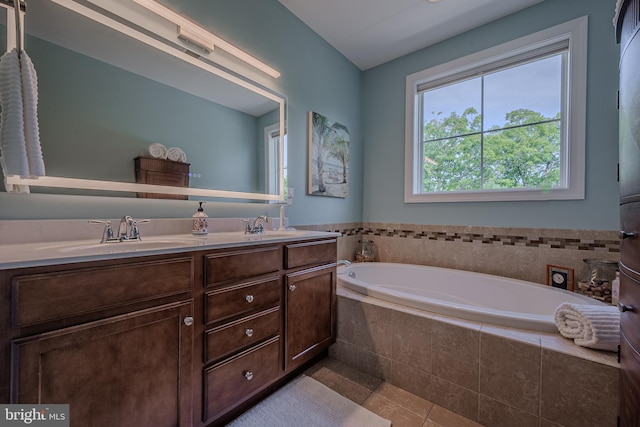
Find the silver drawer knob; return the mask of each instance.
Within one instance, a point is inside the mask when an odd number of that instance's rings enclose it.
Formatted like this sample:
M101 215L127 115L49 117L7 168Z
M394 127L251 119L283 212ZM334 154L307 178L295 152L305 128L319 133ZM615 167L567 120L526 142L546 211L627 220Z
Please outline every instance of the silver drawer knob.
M193 317L189 316L186 316L183 321L186 326L190 326L192 325L194 320Z
M296 290L296 285L294 284L290 284L292 285L288 285L290 286L288 287L291 292L292 290L292 292Z
M245 299L248 303L252 303L254 300L254 296L252 295L247 295Z
M244 377L249 381L253 379L253 372L249 371L245 371L244 373Z
M246 336L251 337L252 337L254 333L253 329L249 328L248 327L245 331Z

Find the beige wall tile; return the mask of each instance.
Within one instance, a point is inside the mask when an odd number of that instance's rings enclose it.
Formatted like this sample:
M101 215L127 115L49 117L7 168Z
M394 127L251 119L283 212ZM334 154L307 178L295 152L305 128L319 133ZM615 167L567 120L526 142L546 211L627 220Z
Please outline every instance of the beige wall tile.
M390 380L387 381L394 385L410 392L420 397L433 402L434 393L433 380L433 376L427 373L398 362L392 360L392 375Z
M618 378L619 370L615 368L542 348L541 417L567 427L583 427L589 425L604 427L615 427L618 408Z
M480 353L480 393L508 405L539 416L541 359L540 345L532 345L509 339L487 334L481 334Z
M478 421L478 394L465 388L436 377L434 377L432 384L434 396L432 400L435 404L447 409L474 421Z
M357 346L365 350L390 358L392 353L392 323L394 314L393 310L375 305L371 304L360 304L356 310L361 310L361 315L357 314L358 322L353 338L353 343Z
M381 379L386 380L392 377L391 367L392 363L392 359L380 355L363 349L358 349L357 363L357 367L367 373Z
M352 366L357 367L358 365L358 356L359 348L348 342L338 339L329 349L329 355Z
M432 346L431 319L400 312L394 312L392 331L393 331L392 342L392 358L402 363L419 369L426 372L432 372Z
M475 330L442 321L442 318L433 318L432 323L432 373L436 376L474 391L478 391L480 337L479 328Z
M479 397L479 421L482 425L494 427L539 427L539 417L524 411L512 407L487 397L481 394Z

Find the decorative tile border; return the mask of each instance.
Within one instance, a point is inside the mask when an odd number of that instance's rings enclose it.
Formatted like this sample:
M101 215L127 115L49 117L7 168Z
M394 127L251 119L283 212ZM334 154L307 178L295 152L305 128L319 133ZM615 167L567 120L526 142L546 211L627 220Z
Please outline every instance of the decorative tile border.
M620 253L620 241L613 237L615 232L595 230L543 230L539 229L486 227L437 226L410 224L385 224L384 228L366 223L337 224L306 226L297 226L297 228L339 232L344 236L375 236L457 242L463 243L560 249L614 253ZM490 233L480 232L484 229L492 229ZM462 228L466 231L455 231ZM511 234L507 231L517 231Z
M571 238L545 237L536 237L513 235L492 235L486 234L427 231L401 230L375 229L363 228L360 232L361 235L367 235L393 237L422 239L457 242L483 244L495 244L505 246L518 246L593 251L616 252L620 252L620 242L616 240L602 240Z

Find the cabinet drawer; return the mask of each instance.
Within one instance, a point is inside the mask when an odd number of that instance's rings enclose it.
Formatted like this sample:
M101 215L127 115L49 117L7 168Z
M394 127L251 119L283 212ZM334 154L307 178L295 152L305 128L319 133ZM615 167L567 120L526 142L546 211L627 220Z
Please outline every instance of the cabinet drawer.
M12 322L14 327L21 327L83 314L105 309L168 296L190 291L193 287L194 266L192 257L183 257L157 261L132 263L119 266L89 268L74 270L67 270L31 275L17 276L12 279Z
M280 372L279 365L280 343L279 336L260 345L245 352L236 357L213 366L204 372L204 419L205 423L213 419L244 402L279 377Z
M640 307L637 307L637 302L640 301L640 283L634 280L627 275L626 269L622 266L620 280L620 303L634 306L633 310L623 312L620 317L621 329L629 341L636 351L640 351L640 335L637 331L640 320Z
M215 286L256 276L272 273L279 271L280 261L280 247L267 247L241 251L225 252L206 256L205 267L205 286Z
M262 280L249 282L230 287L210 291L205 294L205 323L208 324L238 316L242 316L262 310L280 305L281 296L282 292L281 281L279 277L270 277Z
M219 359L232 353L279 334L281 321L281 312L279 307L277 307L240 320L233 323L224 325L206 332L205 335L205 358L204 363Z
M284 269L290 269L305 266L316 265L331 262L335 262L337 258L337 239L291 244L285 246Z

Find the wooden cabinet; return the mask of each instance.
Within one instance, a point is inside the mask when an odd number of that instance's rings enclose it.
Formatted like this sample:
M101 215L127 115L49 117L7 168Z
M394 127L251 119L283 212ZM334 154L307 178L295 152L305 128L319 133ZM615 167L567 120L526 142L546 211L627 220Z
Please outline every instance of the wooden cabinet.
M69 404L71 427L128 425L145 426L192 426L193 303L191 297L194 280L194 260L192 256L183 255L178 257L148 257L118 262L110 261L3 271L0 276L4 294L10 296L10 327L7 345L12 363L9 402L41 404L54 403Z
M275 385L324 352L335 339L336 238L320 240L219 251L206 255L203 294L204 327L203 340L203 392L202 419L204 424L222 424L271 391Z
M181 427L220 425L238 415L294 376L325 351L335 339L336 238L319 238L314 240L188 251L180 253L5 270L0 270L0 329L7 333L0 335L0 403L62 403L70 405L72 427L96 426Z
M335 311L335 295L336 275L335 263L289 274L286 277L286 369L289 371L301 365L316 356L330 345L334 341L336 324ZM308 315L313 312L313 316Z
M640 315L640 239L640 76L638 72L640 65L640 0L625 0L620 3L618 15L616 19L616 36L621 48L620 65L619 112L620 190L620 210L621 228L624 233L621 246L620 271L621 344L620 349L621 370L620 387L620 427L635 427L640 425L640 330L637 325Z
M191 367L192 329L183 322L192 316L192 302L180 302L127 314L17 340L12 343L12 352L17 364L12 384L13 394L12 401L18 403L69 403L71 426L168 426L191 426Z
M203 363L203 398L202 419L205 424L213 423L242 405L282 376L281 358L282 348L282 280L280 275L281 255L282 251L280 246L261 247L218 251L205 256L203 307L204 311L203 322L205 328L203 336L204 359Z

